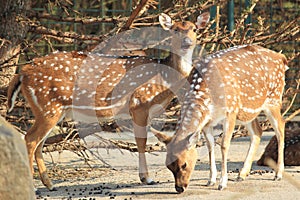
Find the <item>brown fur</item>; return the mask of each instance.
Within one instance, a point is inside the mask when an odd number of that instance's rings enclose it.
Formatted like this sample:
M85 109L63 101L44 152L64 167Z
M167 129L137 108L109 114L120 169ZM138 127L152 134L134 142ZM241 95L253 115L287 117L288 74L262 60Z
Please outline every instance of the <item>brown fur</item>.
M118 57L76 52L61 52L34 59L33 64L24 66L21 72L10 84L8 97L10 102L17 85L21 82L21 92L25 97L35 117L35 122L25 136L31 170L33 174L33 161L35 157L42 182L48 189L53 190L53 185L48 176L42 153L42 149L45 139L55 125L64 117L74 114L77 120L90 122L94 120L102 122L110 121L121 113L130 114L134 123L134 131L139 153L139 175L142 182L149 184L154 182L149 178L145 155L145 147L147 140L147 132L146 128L148 121L155 114L162 113L162 109L156 110L152 107L159 103L164 109L175 94L163 82L173 83L186 77L192 68L191 63L192 53L196 43L196 25L190 22L183 24L179 22L173 22L169 16L162 14L160 18L161 26L167 30L171 30L173 47L170 58L161 62L141 56L128 57ZM176 74L163 74L162 65L170 67ZM209 14L204 12L204 19L208 21ZM176 84L174 88L178 90L181 84ZM142 68L150 64L150 68ZM197 23L203 23L198 19ZM173 33L175 28L177 32Z
M244 180L249 173L251 168L253 157L257 149L262 133L261 129L256 118L262 110L265 112L275 130L278 142L278 163L275 180L281 180L284 168L283 158L284 138L284 121L281 115L280 110L282 101L281 99L284 87L284 75L286 68L286 59L283 55L256 45L243 45L220 51L196 61L195 62L195 67L188 78L192 88L187 93L182 107L180 120L178 122L175 134L172 138L168 139L166 161L169 169L173 172L175 179L175 189L180 193L186 189L197 158L197 156L194 152L197 141L197 135L202 131L206 138L209 151L209 156L211 168L210 173L210 177L207 186L216 184L217 171L214 153L214 145L213 128L218 125L223 125L223 137L221 142L222 162L222 166L220 183L218 189L222 190L227 187L228 178L227 171L227 161L229 157L228 153L233 131L237 120L243 123L248 130L251 136L251 144L242 169L239 174L238 180ZM155 133L157 137L161 137L162 134ZM184 164L184 168L179 167Z
M286 130L285 135L285 140L284 159L284 164L287 166L299 166L300 164L300 129L296 129L298 130ZM258 165L267 165L266 158L270 158L277 162L278 152L278 145L277 141L276 136L273 136L270 141L266 147L264 152L260 159L257 162Z

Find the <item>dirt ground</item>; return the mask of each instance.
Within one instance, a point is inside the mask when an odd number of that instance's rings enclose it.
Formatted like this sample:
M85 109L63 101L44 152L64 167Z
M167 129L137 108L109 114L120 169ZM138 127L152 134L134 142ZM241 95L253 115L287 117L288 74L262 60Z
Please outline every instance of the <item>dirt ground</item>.
M139 182L137 165L138 161L137 153L133 153L126 151L121 151L117 149L108 151L104 149L99 150L100 154L105 161L112 166L108 167L95 158L89 163L94 166L91 168L81 159L73 153L69 152L46 154L45 158L48 168L52 169L50 175L58 191L49 191L43 186L38 177L35 178L35 183L41 194L37 199L79 199L83 200L110 199L185 199L254 199L270 199L274 200L285 199L300 199L300 166L285 167L286 175L282 181L272 181L274 174L273 170L267 167L257 166L256 162L259 158L273 133L265 133L256 155L251 174L242 182L236 182L234 181L238 174L238 170L242 167L243 161L247 151L249 142L249 138L241 138L233 140L231 144L228 163L229 177L228 187L223 191L217 191L217 185L209 187L205 187L209 174L208 156L206 147L199 148L199 159L197 163L188 188L183 194L177 194L174 187L174 180L171 173L164 165L166 152L160 152L147 154L148 164L151 177L159 183L152 185L144 185ZM217 169L220 170L220 164L221 156L219 146L216 146ZM150 142L157 142L155 138L150 138ZM51 159L56 162L54 166Z

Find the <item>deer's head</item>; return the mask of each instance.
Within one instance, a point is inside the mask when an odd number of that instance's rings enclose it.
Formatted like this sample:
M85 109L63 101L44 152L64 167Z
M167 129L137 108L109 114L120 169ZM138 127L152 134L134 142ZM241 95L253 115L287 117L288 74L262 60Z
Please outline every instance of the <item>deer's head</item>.
M207 23L208 23L210 16L208 12L205 12L197 17L197 19L196 23L193 23L189 21L173 21L168 15L163 13L159 15L159 20L160 24L164 30L168 30L171 32L172 36L172 51L177 54L179 55L183 55L189 52L193 52L194 49L196 44L197 36L197 30L205 28Z
M186 137L182 136L175 137L177 136L175 135L172 137L166 135L161 132L154 129L151 129L154 134L160 141L165 143L167 148L166 167L172 172L175 179L175 188L178 193L182 193L187 187L189 183L191 175L194 169L196 163L197 157L197 151L195 147L198 140L198 133L192 133Z

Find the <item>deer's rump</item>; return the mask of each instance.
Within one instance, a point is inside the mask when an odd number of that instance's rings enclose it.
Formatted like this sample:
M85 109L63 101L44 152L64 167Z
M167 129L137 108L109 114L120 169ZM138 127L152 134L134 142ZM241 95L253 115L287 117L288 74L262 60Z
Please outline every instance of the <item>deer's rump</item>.
M296 129L298 130L286 130L285 135L285 139L284 158L284 164L288 166L296 166L300 165L300 129ZM266 160L268 158L270 158L277 162L277 151L278 145L277 141L276 136L273 136L265 149L264 153L261 157L257 162L258 165L267 165Z

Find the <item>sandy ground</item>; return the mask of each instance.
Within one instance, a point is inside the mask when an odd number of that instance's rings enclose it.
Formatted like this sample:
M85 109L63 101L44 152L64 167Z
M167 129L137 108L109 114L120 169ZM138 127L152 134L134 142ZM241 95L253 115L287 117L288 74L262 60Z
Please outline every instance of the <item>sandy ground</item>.
M144 185L139 182L137 165L138 161L137 154L118 150L109 150L108 152L104 149L100 150L101 157L112 166L110 167L104 166L98 159L94 158L94 162L90 162L94 167L93 169L84 164L83 160L71 152L53 153L52 157L56 164L54 167L50 155L45 155L48 168L53 168L52 179L58 191L49 191L43 186L38 177L35 179L35 183L41 194L37 199L79 199L83 200L104 199L178 199L258 199L270 199L274 200L285 199L300 199L300 189L296 187L292 180L300 185L300 167L285 167L286 175L282 181L272 181L274 173L270 168L266 167L257 166L255 161L252 168L253 173L249 175L245 181L239 183L234 181L238 174L238 170L242 167L243 161L247 151L249 142L249 137L232 140L228 163L229 177L228 188L223 191L217 191L217 185L210 187L205 186L209 175L208 154L205 146L199 149L199 159L197 163L188 188L183 194L177 194L174 188L174 180L170 171L164 166L165 156L165 152L160 152L151 154L147 154L148 164L151 177L155 179L158 183L155 185ZM258 160L273 133L265 133L254 160ZM220 170L220 164L221 156L219 146L216 146L217 169ZM150 138L150 142L157 142L155 138ZM133 138L126 136L127 141ZM114 135L118 140L120 137Z

